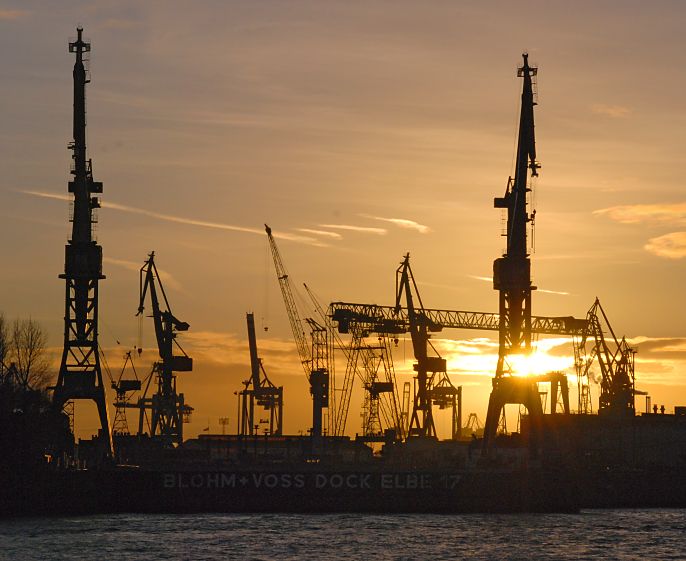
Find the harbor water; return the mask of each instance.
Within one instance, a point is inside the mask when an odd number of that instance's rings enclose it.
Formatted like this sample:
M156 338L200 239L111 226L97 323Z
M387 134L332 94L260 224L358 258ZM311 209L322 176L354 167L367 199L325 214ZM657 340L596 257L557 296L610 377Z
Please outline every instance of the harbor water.
M577 514L475 515L379 515L339 514L306 515L278 514L111 515L53 518L32 518L0 520L0 559L5 560L188 560L321 560L325 559L440 560L446 559L529 560L535 559L686 560L686 510L587 510Z

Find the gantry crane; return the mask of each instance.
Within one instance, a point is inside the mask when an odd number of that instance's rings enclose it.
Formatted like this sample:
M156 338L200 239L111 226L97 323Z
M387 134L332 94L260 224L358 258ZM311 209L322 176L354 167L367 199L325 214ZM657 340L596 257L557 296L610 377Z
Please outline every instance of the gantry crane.
M262 360L258 357L254 318L253 313L247 313L246 317L249 343L251 374L250 378L244 382L245 388L239 392L240 412L239 434L243 436L251 436L255 434L260 424L256 422L255 413L255 405L263 407L269 414L267 435L282 436L283 391L283 387L276 387L269 379L265 371Z
M265 224L265 230L267 234L277 277L301 363L306 376L310 385L310 392L312 396L312 426L311 433L313 437L320 437L323 433L323 410L329 407L329 386L334 384L330 378L329 355L328 330L311 317L304 320L309 327L311 336L311 345L308 345L302 321L291 289L289 277L282 260L270 227Z
M66 280L64 344L58 378L53 390L53 406L60 411L73 400L89 399L96 403L102 433L101 444L105 456L113 457L112 440L98 346L98 293L99 281L106 278L102 273L102 248L95 240L93 226L97 221L96 209L101 206L97 195L103 192L103 183L93 180L92 163L86 153L86 116L85 87L90 81L87 74L87 58L91 45L82 38L83 29L78 27L76 41L69 43L69 52L75 53L76 59L73 71L73 140L68 147L73 151L72 180L68 185L68 191L74 196L71 217L72 235L65 249L65 270L59 277Z
M185 352L176 339L178 333L189 330L189 324L176 318L172 312L154 261L154 252L150 252L148 259L140 270L140 298L137 316L141 316L144 311L146 295L150 295L151 309L160 360L154 363L153 368L157 386L154 394L148 398L147 394L139 400L138 406L140 410L139 433L143 433L143 422L146 410L151 410L150 429L150 437L159 438L167 445L183 444L183 423L188 421L193 408L186 404L183 393L177 393L176 372L185 372L192 371L192 359ZM180 350L182 354L174 355L174 347ZM162 297L161 303L157 292L158 287ZM160 308L162 302L166 309Z
M390 335L400 335L409 332L409 322L406 308L402 308L396 313L396 307L373 304L333 302L329 304L328 313L337 326L340 333L349 333L353 327L360 327L371 333L384 333ZM428 332L439 332L445 329L458 329L498 331L500 319L497 313L424 308L422 313L426 316ZM583 335L588 320L567 316L553 317L532 316L532 333L550 335Z
M587 314L588 327L575 343L579 379L588 381L590 368L596 358L601 374L598 413L622 417L635 415L635 395L645 395L645 392L635 390L634 363L636 349L629 346L625 338L618 340L598 297ZM592 347L587 351L589 339Z
M334 302L329 305L328 313L340 333L353 333L353 338L374 333L386 337L398 336L411 331L410 316L408 308L373 304ZM499 315L494 313L422 308L421 313L422 323L426 328L427 334L440 332L444 329L461 329L495 331L499 330L500 320ZM588 323L587 319L578 319L570 316L558 317L532 316L532 332L538 334L581 337L585 333ZM345 403L342 398L341 405Z

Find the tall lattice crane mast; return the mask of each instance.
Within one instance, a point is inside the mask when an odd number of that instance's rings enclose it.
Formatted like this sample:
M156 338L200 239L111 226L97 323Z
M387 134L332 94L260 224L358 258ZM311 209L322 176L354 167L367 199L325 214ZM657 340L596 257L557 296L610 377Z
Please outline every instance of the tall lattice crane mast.
M308 346L303 326L290 285L289 277L282 260L270 227L265 224L265 230L267 234L276 272L290 324L302 366L309 383L313 404L312 437L322 436L323 418L323 410L329 406L329 377L328 362L329 358L328 347L328 330L313 319L306 317L306 321L310 327L312 343L311 347Z
M189 324L176 318L172 312L154 261L154 252L150 252L148 259L140 270L140 298L137 316L143 315L146 297L149 294L158 349L160 359L153 366L157 382L156 392L149 398L144 396L139 403L141 410L141 431L144 409L151 409L151 437L160 437L168 444L181 444L183 440L183 422L187 420L193 409L185 403L183 393L177 393L176 377L175 372L192 371L192 360L176 341L177 333L189 330ZM181 351L181 355L174 355L174 346ZM161 302L158 293L158 287L162 297ZM163 302L165 309L160 306Z
M503 382L503 377L511 372L506 362L509 355L530 353L532 330L531 295L534 288L531 278L531 266L527 243L527 226L534 221L535 211L530 215L527 210L529 188L529 170L532 177L537 176L539 165L536 159L536 151L534 125L534 78L537 74L537 68L529 66L527 54L523 54L523 64L518 70L518 74L523 80L515 171L515 176L509 178L504 197L494 199L494 207L507 210L507 249L503 256L494 261L493 270L494 289L499 292L499 354L486 421L484 436L485 445L489 445L495 436L505 403L525 403L531 416L538 414L540 407L535 384L524 385L510 381Z
M73 195L72 234L65 249L65 272L60 277L66 280L64 345L60 368L53 395L53 406L61 411L67 402L74 399L89 399L95 402L98 410L104 453L112 457L112 440L98 347L98 282L106 277L102 273L102 247L94 240L93 225L97 220L95 210L101 205L96 195L102 193L103 184L93 180L92 164L86 153L86 123L85 86L90 81L87 76L86 58L91 46L81 38L83 30L79 26L76 41L69 43L69 52L75 53L76 59L73 71L73 140L68 147L73 151L72 180L68 185L68 191Z

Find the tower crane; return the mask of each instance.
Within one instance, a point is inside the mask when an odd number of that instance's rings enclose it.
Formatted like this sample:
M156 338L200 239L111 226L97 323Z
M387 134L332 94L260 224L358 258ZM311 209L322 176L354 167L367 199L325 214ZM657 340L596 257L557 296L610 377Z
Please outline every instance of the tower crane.
M157 386L154 394L150 397L145 396L139 400L140 415L139 433L143 433L143 421L146 409L151 411L150 436L162 439L166 445L183 444L183 423L188 421L193 408L186 404L183 393L177 393L176 372L185 372L192 371L192 360L178 343L176 334L189 330L189 324L176 318L172 312L154 261L154 252L150 252L148 259L140 270L140 298L137 317L144 313L146 297L149 293L153 321L160 360L154 363L153 368ZM182 354L174 355L174 347L178 348ZM161 302L158 293L158 288L162 298ZM163 303L166 309L160 308Z
M265 230L267 234L277 276L292 331L302 366L309 383L312 397L312 428L311 433L313 437L320 437L323 432L323 410L329 407L329 392L330 380L328 330L312 318L305 318L305 322L309 326L311 337L311 346L308 345L302 321L291 289L289 277L282 260L270 227L265 224Z

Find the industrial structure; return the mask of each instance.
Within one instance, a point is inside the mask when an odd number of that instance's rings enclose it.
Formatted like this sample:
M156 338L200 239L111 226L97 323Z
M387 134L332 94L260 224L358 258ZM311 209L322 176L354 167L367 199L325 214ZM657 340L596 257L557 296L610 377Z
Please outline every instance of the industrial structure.
M69 43L69 52L75 53L76 59L73 71L73 139L69 146L73 153L71 172L73 178L68 185L68 192L73 194L73 204L70 215L72 234L65 249L65 271L60 277L65 279L64 345L57 382L53 389L53 406L61 411L70 400L92 400L96 404L100 421L101 439L101 448L105 456L112 457L112 440L98 345L98 293L99 281L105 278L102 272L102 248L95 240L94 225L97 221L96 209L100 207L99 195L103 190L102 182L93 181L92 160L87 157L86 146L86 110L85 87L89 82L87 68L87 55L90 51L90 43L83 41L82 30L79 26L76 40Z
M414 368L417 373L413 405L408 432L408 436L437 437L433 414L433 406L438 405L441 409L452 406L451 438L456 439L460 435L462 412L461 388L455 388L448 377L446 360L440 357L430 341L429 327L430 321L424 311L424 307L410 265L408 253L396 273L396 301L394 311L397 316L402 308L402 296L405 295L406 303L406 311L416 364ZM428 350L430 346L437 356L430 356Z
M673 416L648 412L637 416L634 365L636 349L617 337L598 298L584 318L533 316L529 228L533 227L535 211L530 209L531 178L538 174L534 128L536 68L529 65L526 53L517 75L523 79L515 171L494 206L507 212L506 250L494 263L493 285L499 296L498 313L425 308L407 253L397 269L393 306L333 302L325 312L307 286L318 318L303 317L270 227L265 230L293 336L312 397L312 426L309 435L283 434L284 391L269 379L258 351L254 314L246 314L251 373L238 395L238 431L226 435L229 418L221 416L222 434L204 433L184 441L183 424L193 410L177 387L177 373L193 371L193 362L177 339L190 325L173 315L152 251L140 271L138 318L142 319L148 305L154 325L158 357L145 381L123 376L134 357L128 352L119 379L109 379L116 396L113 429L117 449L113 455L97 339L98 282L102 277L102 251L92 235L101 184L92 180L92 166L85 149L85 55L90 49L80 30L69 50L77 54L74 70L74 169L68 192L74 193L73 228L65 258L66 301L64 353L51 409L42 407L37 391L32 414L16 416L16 403L27 402L16 369L0 364L0 430L7 425L26 442L29 423L60 428L44 439L52 443L66 435L72 447L33 445L29 475L18 469L0 469L0 513L23 509L28 513L253 511L496 512L572 512L587 506L686 506L686 408L676 408ZM432 337L446 329L498 331L499 345L485 427L472 412L463 426L462 387L454 385ZM579 391L578 414L570 414L568 379L563 371L538 375L515 371L513 356L531 354L536 334L566 336L573 344ZM75 399L94 400L100 416L101 436L78 442L78 463L64 410ZM392 351L404 334L410 334L414 359L414 381L397 384ZM364 392L362 431L354 439L346 436L353 384L358 379ZM517 433L506 434L503 418L508 403L526 407ZM436 408L451 412L450 438L439 439ZM591 414L592 365L600 367L598 415ZM129 407L139 410L138 434L130 436L125 413ZM342 352L347 363L341 387L335 385L335 357ZM550 393L541 392L541 384L550 384ZM54 459L45 450L60 450ZM549 414L543 397L549 394ZM46 423L40 415L53 413ZM351 334L348 344L340 336Z
M452 437L457 438L462 428L461 389L451 383L446 371L443 359L428 356L426 349L431 333L438 333L446 329L458 329L496 331L500 329L500 316L495 313L425 308L420 299L418 308L411 296L406 306L402 306L399 297L395 306L339 302L334 302L329 305L328 313L340 333L351 333L353 341L357 334L369 335L373 334L385 340L414 332L413 345L416 363L417 378L412 397L412 430L409 434L416 436L436 436L433 422L433 407L437 406L442 409L451 408L453 412ZM588 320L569 316L558 317L532 316L531 321L533 334L568 336L581 340L587 331ZM409 256L406 256L397 273L399 277L398 286L405 286L399 294L406 293L408 283L417 294L416 284L409 268ZM551 382L551 395L558 388L566 387L566 381L559 381L559 373L528 378L532 383Z
M126 435L130 434L126 413L126 409L131 407L131 400L134 392L140 391L142 386L141 381L138 377L136 371L133 361L132 352L128 351L125 355L124 362L118 380L111 380L111 386L117 396L114 403L115 407L115 414L112 426L112 431L113 435ZM128 366L130 366L134 374L134 378L125 378L124 375Z
M328 329L312 318L305 318L305 324L301 318L293 294L288 273L284 265L270 227L265 224L265 230L267 234L277 277L301 363L310 386L310 393L312 397L312 422L311 433L313 437L319 437L323 435L324 419L324 410L329 408L330 402L329 387L333 385L331 363L332 358L331 347L331 341ZM306 323L309 327L310 333L310 344L308 344L304 328Z
M188 421L193 408L185 403L184 393L177 393L176 372L191 372L193 367L192 358L187 355L177 340L178 333L188 331L189 324L178 319L172 312L154 260L154 252L150 252L148 259L140 270L140 298L137 316L144 314L146 295L150 296L151 310L160 361L154 362L153 371L156 386L153 394L148 396L150 377L144 396L140 398L136 406L140 410L139 425L139 434L143 434L145 413L150 410L150 437L162 439L168 445L183 443L183 424ZM182 354L175 354L175 349L179 350Z
M635 388L634 362L637 350L628 344L625 337L618 339L598 298L597 298L587 314L587 326L582 335L575 340L575 365L579 382L579 412L588 413L591 405L589 373L593 364L597 363L600 370L600 390L598 408L599 414L622 418L633 417L635 413L635 396L647 394Z
M532 324L531 295L536 287L532 284L527 231L528 226L534 227L535 211L529 213L527 209L531 188L529 180L529 171L532 177L538 176L539 164L536 159L534 120L536 68L529 65L528 54L523 54L523 64L518 70L518 76L523 78L517 150L515 157L515 176L508 179L505 196L494 200L495 208L507 209L506 251L503 256L495 260L493 266L493 287L499 294L499 345L498 360L487 412L484 435L484 443L486 447L493 441L506 403L523 404L531 417L539 419L543 413L537 383L529 378L512 376L513 372L508 360L511 355L531 353Z
M245 387L238 393L240 416L238 434L242 436L251 436L256 434L262 422L256 415L255 406L262 407L268 416L264 421L267 425L265 435L281 436L283 432L283 387L276 387L269 379L265 371L262 360L258 355L254 318L254 314L247 312L246 317L249 345L251 374L249 379L243 382Z

